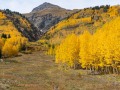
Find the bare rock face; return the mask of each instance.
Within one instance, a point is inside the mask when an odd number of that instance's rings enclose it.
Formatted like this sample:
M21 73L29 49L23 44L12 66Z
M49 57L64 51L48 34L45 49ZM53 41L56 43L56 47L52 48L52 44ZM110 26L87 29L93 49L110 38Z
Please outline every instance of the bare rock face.
M51 26L53 26L63 19L67 17L71 14L77 10L67 10L56 5L54 5L46 2L44 3L41 5L40 5L32 10L33 11L24 15L32 22L30 23L32 23L41 31L44 33L48 31Z

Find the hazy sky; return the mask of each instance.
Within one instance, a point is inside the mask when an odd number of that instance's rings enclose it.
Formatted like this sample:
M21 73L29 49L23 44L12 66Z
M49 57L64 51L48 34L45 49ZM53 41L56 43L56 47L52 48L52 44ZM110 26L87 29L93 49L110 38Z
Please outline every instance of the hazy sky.
M17 11L23 13L27 13L31 11L34 7L36 7L45 2L47 2L58 5L64 8L69 9L81 9L87 7L99 5L107 5L105 4L113 5L120 4L120 0L0 0L0 9L7 9L7 8L13 11Z

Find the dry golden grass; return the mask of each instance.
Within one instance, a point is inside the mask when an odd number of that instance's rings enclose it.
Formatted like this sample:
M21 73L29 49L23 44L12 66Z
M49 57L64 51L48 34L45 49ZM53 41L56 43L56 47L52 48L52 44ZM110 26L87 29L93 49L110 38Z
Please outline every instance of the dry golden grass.
M120 88L120 76L118 75L87 75L85 70L71 70L64 71L60 70L56 64L54 62L54 57L49 56L44 54L44 52L34 52L31 54L21 54L23 55L18 57L12 58L10 58L3 62L0 62L0 90L2 90L2 88L6 90L119 90Z

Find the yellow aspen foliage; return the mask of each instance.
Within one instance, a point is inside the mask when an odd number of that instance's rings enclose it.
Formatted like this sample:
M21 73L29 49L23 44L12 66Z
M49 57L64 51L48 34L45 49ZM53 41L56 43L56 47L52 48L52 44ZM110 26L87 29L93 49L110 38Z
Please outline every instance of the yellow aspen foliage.
M0 19L6 19L6 17L4 13L2 12L0 12Z
M120 54L119 56L120 52L120 22L119 24L120 17L119 17L114 20L108 23L107 22L105 26L104 24L104 27L100 30L103 30L103 36L104 34L103 38L105 38L104 46L105 50L105 56L106 62L107 64L111 64L113 66L117 64L119 61L120 63Z
M91 60L90 52L89 48L90 50L90 43L91 35L87 30L85 31L84 32L79 38L80 40L80 50L79 54L80 58L79 62L81 63L83 68L87 67L87 65L88 67L91 62L90 60Z
M69 65L70 67L74 67L75 69L75 66L79 63L78 59L79 61L78 56L79 58L79 40L78 36L74 35L76 34L72 34L70 35L57 47L56 52L56 63L61 63Z
M0 38L0 59L2 56L2 48L4 44L3 40Z
M19 19L22 26L30 29L30 23L25 19L21 17Z
M0 38L0 50L1 50L4 44L3 40Z
M84 33L79 36L79 37L73 34L72 35L68 35L68 37L60 44L56 50L56 63L65 63L71 67L75 65L76 63L81 65L83 69L84 68L89 69L94 71L98 71L104 73L119 73L120 63L120 21L120 17L115 18L117 19L112 20L112 21L105 24L101 29L97 30L97 32L92 35L88 31L84 31Z
M92 18L90 17L87 17L79 19L81 22L91 22L92 20Z
M70 17L70 19L75 19L79 18L80 14L79 12L75 14Z
M14 26L14 24L10 21L9 20L5 22L7 23L3 25L0 25L0 30L2 30L2 33L6 34L10 34L12 36L10 37L21 36L23 35L19 32L18 31ZM6 24L7 24L7 25L6 26Z
M2 50L2 54L6 57L14 56L17 55L19 50L18 51L17 47L10 44L6 42Z
M3 45L2 51L2 55L6 56L4 57L16 56L20 50L24 47L25 47L25 46L27 43L27 39L23 37L14 37L7 39L4 46Z
M52 46L48 49L47 54L50 55L55 55L55 51L57 46L56 47Z
M119 16L118 8L120 8L120 6L114 6L110 7L110 8L108 12L111 18L112 17Z
M4 43L2 39L0 37L0 59L2 56L2 50Z

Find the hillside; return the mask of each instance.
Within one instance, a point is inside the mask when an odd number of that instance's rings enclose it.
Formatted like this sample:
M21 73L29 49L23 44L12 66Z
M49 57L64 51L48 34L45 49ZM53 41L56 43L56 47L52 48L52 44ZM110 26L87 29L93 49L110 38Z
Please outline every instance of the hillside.
M9 35L11 37L17 36L24 37L28 38L30 41L34 41L38 39L39 39L39 38L41 34L41 32L36 29L33 24L32 24L21 14L17 12L13 12L8 9L4 10L0 10L0 36L4 35L3 34L7 36Z
M88 30L92 35L95 31L96 32L97 29L102 27L105 23L110 21L120 15L120 6L111 6L107 5L105 6L100 6L99 8L99 6L88 8L82 9L76 13L71 15L71 16L63 20L56 25L51 28L50 29L45 35L44 37L43 35L43 39L50 40L48 41L52 44L57 44L58 42L58 45L61 41L62 40L69 34L74 33L78 35L83 33L84 30Z
M60 21L74 12L78 11L76 10L71 11L73 10L67 10L56 5L54 5L50 3L44 2L46 3L44 3L41 5L40 5L32 10L30 13L24 14L37 28L43 32L49 31L48 30L49 28L54 25Z

